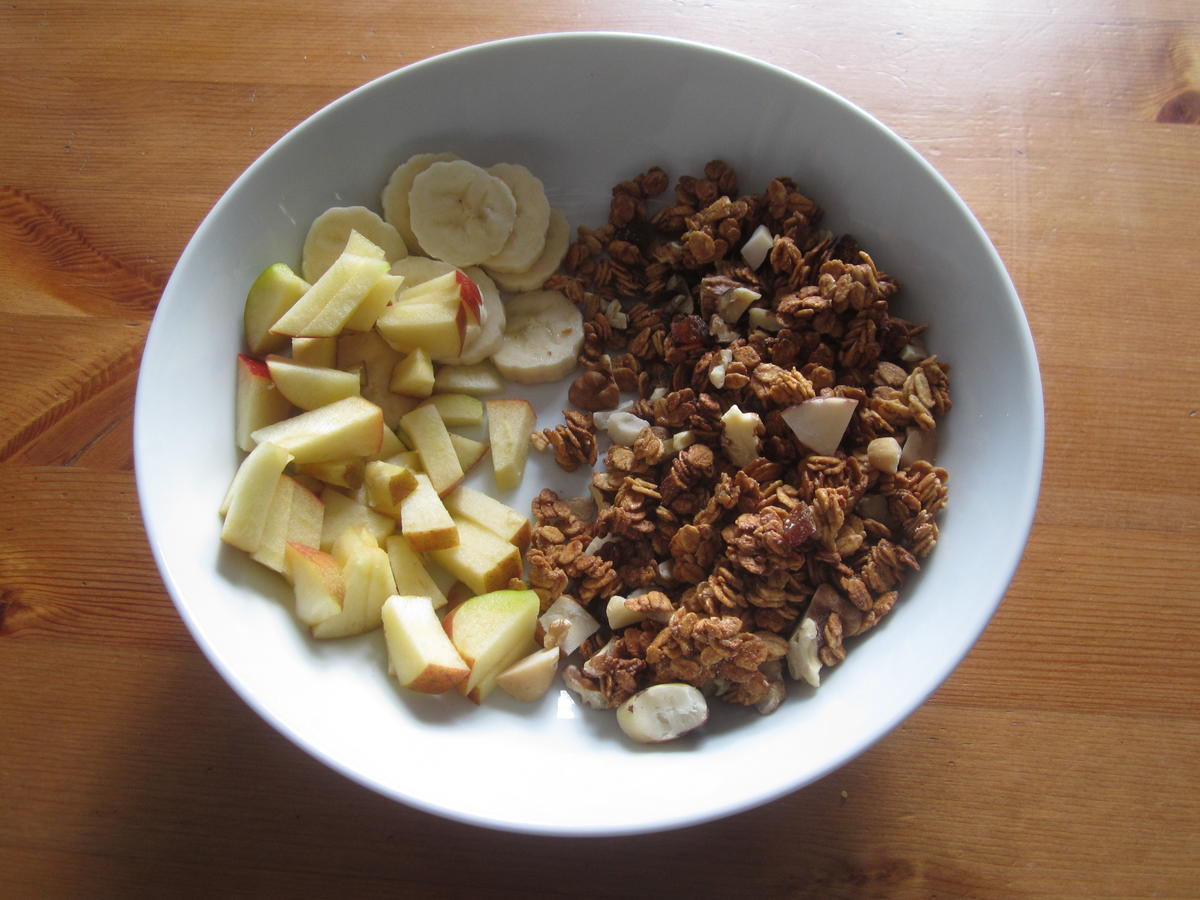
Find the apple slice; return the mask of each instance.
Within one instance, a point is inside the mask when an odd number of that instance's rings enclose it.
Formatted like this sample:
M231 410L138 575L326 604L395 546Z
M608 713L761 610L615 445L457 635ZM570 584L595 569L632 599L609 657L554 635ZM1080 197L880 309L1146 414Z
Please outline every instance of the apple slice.
M397 454L409 450L404 441L399 437L393 429L385 425L381 445L374 457L378 459L386 459Z
M374 460L366 463L363 484L366 490L368 505L373 509L394 518L399 518L401 501L417 488L416 476L410 469L382 461Z
M470 669L458 652L437 617L431 600L428 596L396 594L387 599L382 610L383 627L391 668L400 684L418 692L434 694L442 693L469 678Z
M285 549L285 575L293 585L297 617L306 625L312 626L336 615L342 611L345 595L345 584L340 565L331 555L311 546L289 541Z
M315 638L328 639L350 636L374 630L382 625L382 608L388 598L396 591L386 553L377 546L361 546L354 549L343 568L343 576L345 583L345 596L342 611L312 626L312 633Z
M299 364L283 356L271 355L266 358L266 364L273 380L281 393L294 405L303 410L313 410L345 398L360 395L360 379L358 374L337 369Z
M458 526L443 504L427 474L416 472L417 488L401 501L401 532L416 552L428 552L455 547L460 541Z
M296 337L291 339L291 360L298 364L308 366L318 366L328 368L337 368L337 339L333 337Z
M521 576L522 566L520 551L513 545L482 526L467 518L454 518L459 542L453 547L432 550L430 556L446 571L466 584L478 594L507 587L510 581Z
M222 541L250 553L257 550L279 480L292 455L284 449L270 442L262 442L245 457L236 472L222 506L225 516L220 536Z
M857 399L829 396L810 399L782 410L780 415L799 440L817 454L823 456L832 456L836 451L858 404Z
M334 542L329 552L342 567L346 567L355 555L365 550L379 547L379 542L369 528L363 523L355 523L341 532Z
M465 308L469 321L477 325L482 324L483 299L479 288L467 274L459 270L455 269L440 275L420 282L397 294L394 303L399 304L414 302L427 302L434 300L460 304Z
M384 413L385 424L394 428L402 415L417 405L418 400L394 393L388 388L392 373L402 354L390 347L375 330L362 333L342 334L337 339L337 367L346 371L362 366L361 396L380 406Z
M440 393L462 393L474 396L484 396L499 393L505 389L506 383L491 362L485 361L471 365L444 365L439 368L435 376L434 391Z
M436 407L421 404L403 416L400 423L422 461L422 467L439 495L443 495L454 488L464 478L464 472L454 448L445 425Z
M285 475L279 479L259 542L258 548L252 553L251 558L277 572L284 573L286 543L291 542L314 546L320 541L324 507L319 497L290 476Z
M286 337L272 333L270 329L309 289L310 285L284 263L276 263L267 267L250 286L244 308L243 326L247 346L251 353L261 355L283 349L287 344Z
M382 411L378 406L359 396L346 398L255 431L251 438L259 443L272 442L292 454L298 463L319 462L358 456L374 456L382 442L383 419Z
M298 464L294 466L296 473L306 475L324 483L348 488L352 490L361 486L364 478L365 462L360 456L348 459Z
M287 539L287 526L293 499L292 485L297 482L285 475L277 479L274 492L256 548L251 554L251 558L275 571L282 572L284 551Z
M468 322L465 307L436 300L426 301L395 302L382 313L376 323L377 332L396 350L407 354L421 347L435 360L456 357L461 352Z
M339 536L348 529L360 524L365 525L378 543L395 531L397 521L371 509L339 491L330 487L322 491L321 498L324 503L324 515L320 540L320 550L330 550Z
M345 322L342 331L367 332L373 328L379 316L389 303L393 301L404 281L401 275L383 274L371 287L361 302Z
M486 453L488 448L487 444L453 432L449 432L450 441L464 473L469 473L480 461Z
M532 590L500 590L479 595L468 600L451 610L441 624L463 659L472 668L469 677L459 684L459 690L475 703L480 703L495 684L495 676L526 654L532 645L539 605L538 595Z
M502 490L512 490L520 483L530 448L530 438L536 425L536 415L531 404L524 399L496 399L486 401L489 438L497 486Z
M388 462L394 465L401 466L409 469L415 473L420 473L424 471L421 462L419 453L414 450L403 450L388 457L385 457L383 461Z
M534 702L546 694L551 686L557 673L560 656L558 648L552 647L539 650L518 660L496 676L496 685L518 701L527 702Z
M429 397L419 405L431 405L436 407L444 423L448 426L468 426L481 424L484 416L483 403L476 397L462 393L440 393Z
M427 398L432 392L435 378L432 361L423 348L417 348L397 363L390 378L389 389L393 392L416 398Z
M398 593L425 596L430 598L435 609L442 607L447 603L447 598L426 568L420 556L402 535L394 534L386 538L385 549L388 554Z
M359 235L360 241L354 241L357 232L353 232L345 250L300 298L270 329L273 333L291 336L320 337L338 335L376 282L389 272L390 264L384 259L354 251L364 249L359 242L367 240Z
M237 371L235 413L235 441L240 450L249 452L255 446L251 436L254 431L285 419L292 412L292 404L278 389L272 379L266 364L250 356L239 354L237 358Z
M444 498L444 504L454 517L468 519L484 527L523 552L527 549L531 538L532 526L529 518L485 493L464 485L458 487Z

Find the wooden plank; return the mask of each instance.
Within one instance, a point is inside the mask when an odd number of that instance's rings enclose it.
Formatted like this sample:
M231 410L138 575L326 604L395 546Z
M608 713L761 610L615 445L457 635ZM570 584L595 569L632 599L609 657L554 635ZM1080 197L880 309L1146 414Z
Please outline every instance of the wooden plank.
M10 388L0 395L0 461L33 465L94 463L120 469L132 468L130 427L133 396L146 328L145 322L102 318L7 315L0 337L0 381Z

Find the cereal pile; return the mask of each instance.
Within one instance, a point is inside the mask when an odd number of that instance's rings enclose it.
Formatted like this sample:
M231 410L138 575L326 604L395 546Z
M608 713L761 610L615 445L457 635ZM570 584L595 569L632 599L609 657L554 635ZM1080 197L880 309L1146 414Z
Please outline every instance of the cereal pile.
M593 475L591 500L561 498L545 489L532 505L536 525L528 557L530 582L546 607L566 593L603 621L630 623L598 632L581 648L585 663L565 670L566 683L590 705L613 709L647 685L684 681L726 701L772 712L785 695L784 671L817 685L821 666L833 667L846 656L846 640L870 630L894 607L903 580L938 541L937 513L947 502L947 471L932 464L936 420L950 408L947 366L922 348L923 327L893 315L889 303L900 287L849 237L821 229L822 211L786 177L773 179L762 194L740 195L735 171L722 161L712 161L701 177L680 177L670 197L668 175L658 167L614 187L608 223L594 230L581 227L560 272L545 287L562 291L583 309L586 338L562 424L534 435L534 447L551 452L565 470L595 466L607 435L627 430L629 438L611 443ZM853 412L837 446L818 452L797 438L787 411L816 398L842 398ZM756 243L765 257L753 266Z

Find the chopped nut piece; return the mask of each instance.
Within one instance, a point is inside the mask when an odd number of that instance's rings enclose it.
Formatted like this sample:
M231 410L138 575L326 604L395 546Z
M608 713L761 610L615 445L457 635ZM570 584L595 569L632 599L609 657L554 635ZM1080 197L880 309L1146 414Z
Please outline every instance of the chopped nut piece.
M669 683L654 685L636 694L618 707L617 716L618 724L627 735L637 741L647 743L658 743L673 740L703 725L708 717L708 705L702 693L690 684Z
M742 285L738 285L731 290L723 294L718 301L717 312L725 322L732 324L737 322L750 306L762 297L760 293Z
M709 322L709 332L717 342L727 344L732 342L740 337L739 333L731 327L721 315L714 313Z
M774 333L779 332L783 326L776 314L770 310L759 307L752 307L748 313L748 323L751 330L755 328Z
M731 462L737 467L744 467L759 456L759 436L765 431L759 414L743 412L735 403L721 418L724 429L722 445Z
M752 269L758 269L766 259L773 245L774 239L766 225L759 225L751 235L741 249L741 255L746 264Z
M615 412L607 419L607 432L611 440L616 444L627 446L633 444L643 430L649 427L648 422L628 412Z
M577 695L583 704L595 709L606 709L610 707L595 682L583 675L577 666L566 666L562 672L563 680L567 688Z
M542 629L542 643L544 648L559 648L564 655L568 655L570 651L561 650L564 641L573 624L565 617L556 617L546 625L539 618L539 625Z
M798 624L790 639L787 659L790 676L794 679L805 681L813 687L819 687L821 662L819 656L819 644L817 626L813 619L806 617Z
M730 349L726 348L718 352L717 360L709 369L709 380L713 387L719 390L725 386L727 369L733 359L733 355Z
M867 445L867 453L868 461L872 467L882 472L893 474L898 470L901 454L901 447L894 437L888 436L874 439Z

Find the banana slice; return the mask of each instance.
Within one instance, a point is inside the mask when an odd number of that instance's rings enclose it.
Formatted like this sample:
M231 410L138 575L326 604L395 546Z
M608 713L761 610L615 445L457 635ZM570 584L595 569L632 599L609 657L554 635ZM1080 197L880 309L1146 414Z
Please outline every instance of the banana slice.
M544 240L544 246L541 254L525 271L516 273L506 273L484 266L501 290L511 293L540 289L547 279L557 271L568 251L570 240L570 226L564 213L556 209L552 209L548 228Z
M412 231L410 219L409 194L415 177L436 162L453 161L459 158L456 154L449 152L415 154L394 170L381 195L381 202L384 219L395 227L404 240L412 254L425 253Z
M419 243L429 255L460 267L475 265L502 250L512 230L516 215L516 202L511 190L503 180L464 160L436 162L415 177L409 196L411 226Z
M362 206L333 207L320 214L311 224L302 249L302 273L305 280L313 283L327 270L343 251L352 231L357 231L382 249L387 260L391 262L407 256L407 246L398 231L382 219L374 211Z
M480 267L469 267L463 271L479 288L483 300L482 325L478 332L473 335L468 334L463 350L458 360L453 362L458 365L474 365L493 355L499 349L504 337L506 322L506 313L498 288L492 279Z
M540 290L519 294L508 301L506 309L507 322L502 343L492 358L496 367L505 378L523 384L536 384L558 380L572 371L577 366L577 357L583 342L582 316L578 308L561 292Z
M543 251L550 215L550 208L542 182L525 167L517 164L502 163L489 167L486 171L505 182L512 192L516 203L516 212L512 230L501 251L482 262L492 269L503 272L521 272L530 267Z

